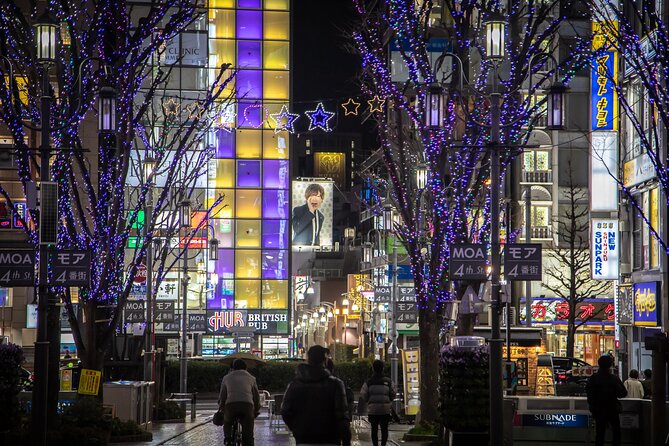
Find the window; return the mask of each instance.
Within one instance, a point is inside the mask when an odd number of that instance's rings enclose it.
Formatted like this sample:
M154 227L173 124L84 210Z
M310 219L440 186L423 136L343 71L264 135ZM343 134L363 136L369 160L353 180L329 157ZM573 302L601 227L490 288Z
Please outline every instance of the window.
M541 150L530 150L524 152L523 156L524 166L524 171L528 172L541 171L546 171L550 170L550 152Z
M550 225L551 214L551 210L549 206L534 206L534 204L531 208L531 223L533 227L546 227Z

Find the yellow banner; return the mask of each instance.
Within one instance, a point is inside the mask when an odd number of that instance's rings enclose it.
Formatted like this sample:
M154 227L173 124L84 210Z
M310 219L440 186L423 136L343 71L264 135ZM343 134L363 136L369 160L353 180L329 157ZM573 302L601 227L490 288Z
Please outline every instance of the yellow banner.
M78 390L78 394L91 395L98 395L99 389L101 378L101 371L86 369L82 369L81 372Z
M61 370L60 381L60 391L70 391L72 390L72 386L73 370L71 369L63 369L65 370Z
M404 395L405 411L406 415L416 415L420 406L420 366L419 361L420 353L419 349L401 350L402 356L402 363L404 378ZM399 391L399 389L394 390Z

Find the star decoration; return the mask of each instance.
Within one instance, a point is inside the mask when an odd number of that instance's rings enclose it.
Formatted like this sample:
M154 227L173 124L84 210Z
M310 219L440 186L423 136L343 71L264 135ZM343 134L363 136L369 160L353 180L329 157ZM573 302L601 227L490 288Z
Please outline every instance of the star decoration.
M279 113L270 114L270 116L275 123L275 133L279 133L281 131L287 131L294 134L294 125L295 121L299 118L299 114L294 114L289 112L287 107L284 103Z
M177 116L180 111L180 105L178 101L174 98L169 98L168 100L163 102L162 106L164 111L164 115L167 117L172 116Z
M345 112L345 116L352 115L357 116L358 114L358 110L361 104L362 103L356 102L353 98L349 98L347 102L342 104L343 109L344 108Z
M383 107L385 103L385 99L381 99L378 95L375 95L373 99L367 101L370 107L370 113L377 112L383 112Z
M189 120L201 119L205 112L205 111L202 106L202 105L199 101L195 101L191 103L186 107L189 115Z
M327 132L333 131L329 126L329 121L335 114L334 112L330 112L325 110L322 102L317 105L316 110L304 112L310 120L310 124L308 130L310 131L319 128Z

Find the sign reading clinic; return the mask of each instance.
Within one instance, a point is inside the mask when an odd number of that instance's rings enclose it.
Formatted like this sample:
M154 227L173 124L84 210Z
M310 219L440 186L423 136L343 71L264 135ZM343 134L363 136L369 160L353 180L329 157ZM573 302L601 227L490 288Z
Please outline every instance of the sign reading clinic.
M618 220L614 219L591 219L591 271L592 279L599 280L609 280L618 279L619 271L619 259Z
M652 327L659 326L659 318L660 312L658 286L658 282L648 282L644 283L636 283L633 287L634 324L635 326L648 326Z

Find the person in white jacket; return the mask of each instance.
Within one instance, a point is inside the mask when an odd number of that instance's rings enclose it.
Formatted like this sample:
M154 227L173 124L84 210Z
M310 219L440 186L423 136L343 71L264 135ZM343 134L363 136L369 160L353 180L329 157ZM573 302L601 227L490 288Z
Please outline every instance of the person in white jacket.
M639 372L633 368L629 373L629 378L623 383L627 391L627 398L635 398L642 399L644 396L644 391L642 383L639 380Z
M255 377L248 373L245 361L241 359L235 359L229 372L222 381L219 399L219 410L224 411L224 432L226 444L230 444L233 424L239 419L242 427L242 441L244 446L254 446L254 421L260 410L259 393Z

